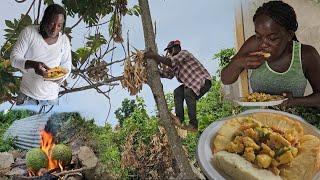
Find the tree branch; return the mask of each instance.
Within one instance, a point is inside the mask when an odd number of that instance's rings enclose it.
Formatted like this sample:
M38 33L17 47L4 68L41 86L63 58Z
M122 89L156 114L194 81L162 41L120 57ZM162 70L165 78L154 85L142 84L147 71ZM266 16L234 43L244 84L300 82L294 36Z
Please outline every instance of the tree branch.
M38 24L39 16L40 16L40 12L41 4L42 0L39 0L38 9L37 13L37 17L35 21L36 24Z
M90 70L98 69L102 66L98 66L94 67L89 67L85 69L76 69L72 70L72 73L76 74L79 73L84 73ZM112 64L119 63L125 61L125 59L121 59L121 60L114 61L110 63L105 64L104 66L111 66Z
M72 29L75 27L82 21L83 17L81 16L77 22L72 26L69 28Z
M27 0L14 0L18 3L22 3L26 1Z
M60 173L51 173L56 176L61 176L74 173L81 172L89 169L90 168L83 167L82 168L73 170L58 172Z
M59 96L63 96L65 94L75 92L86 90L99 87L104 85L108 85L112 82L118 81L123 79L123 76L120 76L116 77L107 79L104 81L100 83L92 84L90 85L77 88L67 89L65 90L60 92L59 95Z
M86 28L88 28L96 26L100 26L108 23L109 22L111 21L109 19L108 21L101 23L87 26Z
M86 81L87 81L88 84L93 85L95 84L91 81L92 80L83 74L78 74ZM98 87L93 87L98 93L102 94L108 99L110 99L110 97Z

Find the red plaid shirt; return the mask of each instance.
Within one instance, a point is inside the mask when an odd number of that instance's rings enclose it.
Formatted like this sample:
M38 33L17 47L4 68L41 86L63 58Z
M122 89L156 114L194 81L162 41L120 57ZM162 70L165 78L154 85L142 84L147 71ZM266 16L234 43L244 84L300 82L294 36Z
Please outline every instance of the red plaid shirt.
M172 68L168 67L168 66L161 68L160 69L160 76L164 78L167 78L172 79L175 75L179 82L183 83L186 87L190 88L198 95L200 94L200 90L201 88L204 84L206 79L211 80L211 77L207 70L204 67L191 53L186 50L183 50L179 52L179 53L172 57L170 57L172 65Z

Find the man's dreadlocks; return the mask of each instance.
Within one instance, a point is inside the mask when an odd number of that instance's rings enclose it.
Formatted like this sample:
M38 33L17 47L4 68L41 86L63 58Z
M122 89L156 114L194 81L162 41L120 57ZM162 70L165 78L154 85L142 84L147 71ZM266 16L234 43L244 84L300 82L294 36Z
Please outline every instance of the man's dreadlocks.
M290 30L294 32L296 32L296 31L298 27L298 23L296 18L296 14L293 8L289 5L281 1L270 1L266 3L265 3L260 7L257 9L253 17L254 22L256 18L261 15L265 15L269 17L274 21L285 28L286 30ZM294 35L293 40L298 41L296 35Z
M57 4L51 4L46 8L42 19L40 23L40 27L39 31L40 33L43 37L47 37L48 36L46 32L45 31L45 26L48 26L54 19L56 15L62 14L64 17L64 23L62 29L63 30L65 26L66 20L66 13L65 9L61 6Z

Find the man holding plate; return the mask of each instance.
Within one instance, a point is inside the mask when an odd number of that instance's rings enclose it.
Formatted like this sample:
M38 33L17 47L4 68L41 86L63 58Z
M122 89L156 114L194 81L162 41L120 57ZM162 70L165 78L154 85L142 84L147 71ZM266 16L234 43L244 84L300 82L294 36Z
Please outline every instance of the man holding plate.
M16 43L12 50L10 58L12 66L21 70L23 75L20 87L20 92L18 96L16 104L19 105L54 105L58 104L58 97L60 84L66 79L71 70L71 51L70 42L67 36L63 32L64 26L65 28L66 14L64 8L56 4L52 4L47 7L39 26L35 25L31 25L22 30ZM52 69L64 69L64 75L59 74L59 78L50 77L48 76Z

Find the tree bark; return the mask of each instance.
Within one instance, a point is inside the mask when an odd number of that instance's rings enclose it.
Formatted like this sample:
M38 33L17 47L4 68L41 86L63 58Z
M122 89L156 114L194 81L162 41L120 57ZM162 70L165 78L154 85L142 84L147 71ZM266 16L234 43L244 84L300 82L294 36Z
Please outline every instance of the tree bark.
M148 78L147 82L151 89L157 106L160 118L160 124L165 128L171 148L172 153L176 160L180 170L179 178L188 179L196 179L197 177L193 172L189 162L183 149L181 141L173 124L171 120L170 113L168 109L163 90L163 87L161 82L157 64L154 60L147 60L147 70ZM145 49L147 50L151 49L152 51L157 52L157 49L155 41L155 36L152 23L148 0L139 0L139 4L141 9L141 15L145 41Z

